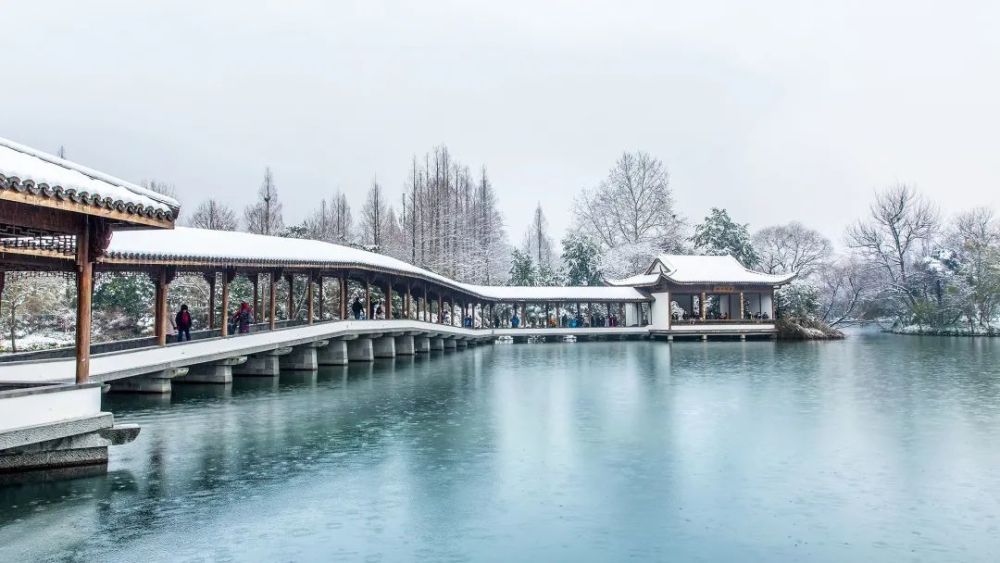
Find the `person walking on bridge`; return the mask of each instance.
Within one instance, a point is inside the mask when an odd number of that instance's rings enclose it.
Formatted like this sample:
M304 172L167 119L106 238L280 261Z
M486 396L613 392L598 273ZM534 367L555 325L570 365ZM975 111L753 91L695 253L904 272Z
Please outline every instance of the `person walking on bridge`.
M248 334L250 331L250 326L253 322L253 315L249 305L247 302L241 302L239 310L230 318L230 326L237 329L239 334Z
M360 320L364 307L361 302L360 298L356 297L352 305L352 312L356 320Z
M177 332L177 341L179 342L191 340L190 330L192 325L192 319L187 304L182 304L180 309L175 317L175 328Z

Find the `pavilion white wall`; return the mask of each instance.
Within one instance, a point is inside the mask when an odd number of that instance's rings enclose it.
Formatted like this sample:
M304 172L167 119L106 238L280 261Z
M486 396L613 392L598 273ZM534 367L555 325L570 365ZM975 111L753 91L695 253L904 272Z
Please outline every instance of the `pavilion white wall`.
M666 330L670 328L670 302L671 298L669 292L662 292L658 293L652 293L654 300L651 307L651 324L654 329L662 330Z

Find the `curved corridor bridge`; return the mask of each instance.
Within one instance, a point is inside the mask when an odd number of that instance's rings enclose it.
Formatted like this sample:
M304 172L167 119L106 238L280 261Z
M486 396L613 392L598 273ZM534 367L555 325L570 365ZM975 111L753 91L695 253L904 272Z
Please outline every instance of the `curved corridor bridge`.
M0 293L8 271L60 272L76 278L74 349L0 357L0 469L95 463L107 460L107 445L133 438L138 429L115 429L111 415L100 411L100 391L106 382L115 390L167 393L173 381L227 384L236 375L276 377L280 370L313 370L319 366L453 349L503 338L580 338L752 336L774 335L773 289L793 278L748 271L730 257L659 256L644 274L602 286L564 287L514 287L465 284L386 255L321 241L175 227L180 205L170 198L107 175L0 138ZM95 274L148 275L155 287L153 337L99 346L109 350L91 357L92 298ZM207 290L207 303L194 305L208 313L196 340L171 344L171 285L179 275L202 277ZM260 317L249 334L230 335L232 284L240 276L250 281L250 309Z

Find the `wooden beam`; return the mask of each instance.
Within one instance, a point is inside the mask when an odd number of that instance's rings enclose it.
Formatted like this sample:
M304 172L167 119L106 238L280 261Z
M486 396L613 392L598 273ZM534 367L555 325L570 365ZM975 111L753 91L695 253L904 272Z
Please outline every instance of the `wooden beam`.
M81 214L114 221L126 224L150 226L171 229L175 223L172 219L161 219L144 216L67 200L61 200L3 188L0 192L0 200L8 202L25 204L75 214Z
M294 305L294 273L289 272L285 276L288 287L287 306L286 317L288 321L293 321L297 317Z

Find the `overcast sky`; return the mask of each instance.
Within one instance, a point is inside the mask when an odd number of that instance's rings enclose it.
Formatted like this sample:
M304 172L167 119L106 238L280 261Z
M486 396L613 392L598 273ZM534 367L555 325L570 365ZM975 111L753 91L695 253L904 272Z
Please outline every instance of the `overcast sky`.
M241 211L261 183L265 164L273 167L287 222L298 222L337 187L346 191L357 209L374 174L398 200L411 156L445 143L456 158L475 169L486 164L497 189L512 239L519 242L533 206L540 200L558 237L571 224L570 203L580 188L597 184L622 150L646 150L667 164L680 213L696 221L717 205L754 228L796 219L813 226L839 242L846 223L863 213L875 189L901 181L914 184L948 211L975 205L1000 205L1000 2L804 2L800 0L743 2L596 2L566 1L418 2L90 1L0 0L1 136L52 152L65 145L68 158L132 181L150 178L174 183L188 211L211 194Z

